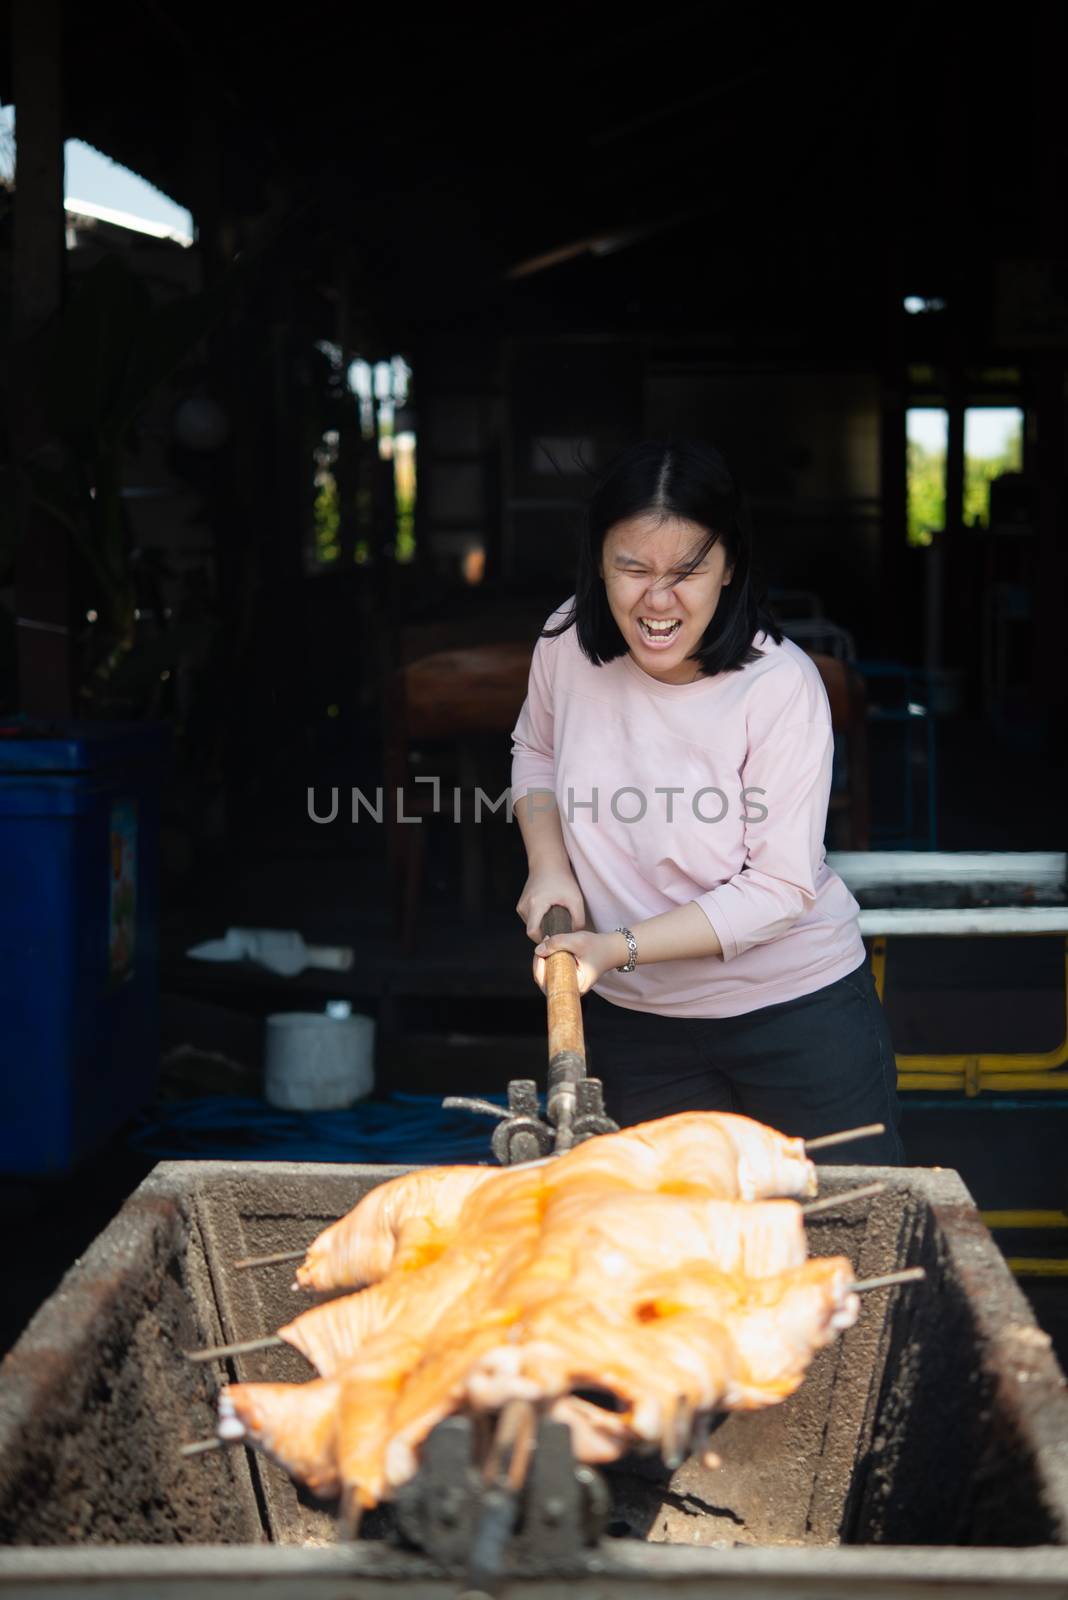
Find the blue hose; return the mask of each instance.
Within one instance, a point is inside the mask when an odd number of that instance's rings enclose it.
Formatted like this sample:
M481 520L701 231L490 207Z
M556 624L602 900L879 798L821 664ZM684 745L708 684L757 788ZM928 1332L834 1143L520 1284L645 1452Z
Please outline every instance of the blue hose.
M144 1114L129 1138L136 1150L159 1159L209 1159L400 1164L476 1163L491 1160L490 1137L494 1124L490 1117L441 1108L441 1096L396 1093L387 1099L363 1101L346 1110L323 1112L281 1111L254 1097L212 1096L158 1103ZM504 1095L487 1095L481 1097L504 1106Z

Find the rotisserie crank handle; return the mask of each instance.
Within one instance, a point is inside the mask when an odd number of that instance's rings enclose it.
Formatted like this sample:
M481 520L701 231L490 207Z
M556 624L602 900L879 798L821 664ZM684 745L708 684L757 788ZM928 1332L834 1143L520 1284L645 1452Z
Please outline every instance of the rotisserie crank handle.
M510 1116L509 1107L503 1107L480 1097L464 1096L449 1096L442 1100L442 1108L447 1109L459 1109L478 1114L488 1115L501 1119L506 1119Z
M562 1153L572 1147L576 1104L576 1084L586 1078L586 1058L576 960L567 951L561 951L545 959L545 991L547 1000L549 1069L546 1107L548 1120L556 1130L555 1152ZM541 925L542 938L569 932L573 929L571 915L565 907L554 905L546 912Z

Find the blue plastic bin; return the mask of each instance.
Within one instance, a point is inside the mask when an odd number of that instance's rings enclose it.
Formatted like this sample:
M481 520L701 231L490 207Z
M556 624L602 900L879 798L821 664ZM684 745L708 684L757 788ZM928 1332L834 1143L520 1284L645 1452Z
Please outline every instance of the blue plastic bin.
M153 1093L159 1061L158 941L159 798L169 735L164 724L14 723L0 729L0 1173L45 1175L64 1173L100 1145Z

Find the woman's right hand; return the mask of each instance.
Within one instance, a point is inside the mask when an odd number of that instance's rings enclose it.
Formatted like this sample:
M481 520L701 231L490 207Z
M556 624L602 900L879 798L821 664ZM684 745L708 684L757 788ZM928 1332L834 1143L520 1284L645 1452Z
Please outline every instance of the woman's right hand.
M542 938L541 926L543 918L551 906L560 905L570 912L573 931L585 928L585 906L581 890L569 867L565 866L550 869L532 870L529 874L516 907L517 912L524 921L528 937L537 944Z

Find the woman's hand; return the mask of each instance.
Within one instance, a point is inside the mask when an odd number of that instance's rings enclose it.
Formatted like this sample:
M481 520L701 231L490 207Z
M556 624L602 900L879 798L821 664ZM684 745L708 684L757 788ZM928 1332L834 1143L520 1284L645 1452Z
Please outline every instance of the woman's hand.
M576 959L578 970L578 987L580 995L585 994L606 971L626 963L629 953L624 937L618 933L607 934L584 931L575 931L570 933L555 935L541 941L536 948L533 969L535 982L545 992L545 959L561 951L566 951Z
M581 890L568 865L531 871L516 907L517 912L524 921L528 937L535 941L541 939L541 926L544 916L551 906L560 905L570 913L573 929L578 930L585 928L585 907Z

